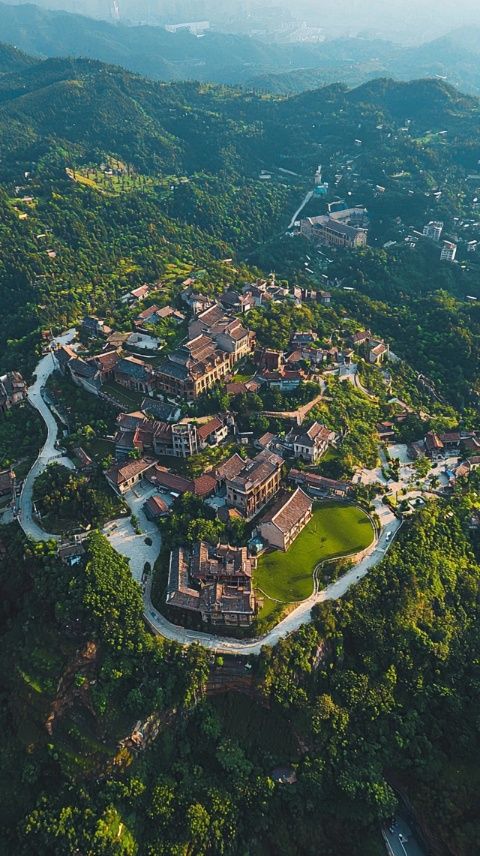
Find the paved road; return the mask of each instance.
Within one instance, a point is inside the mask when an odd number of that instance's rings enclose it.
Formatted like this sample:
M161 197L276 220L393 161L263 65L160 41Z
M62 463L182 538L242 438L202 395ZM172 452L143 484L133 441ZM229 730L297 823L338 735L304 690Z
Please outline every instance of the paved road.
M55 367L52 354L48 353L39 362L36 369L36 379L33 385L28 389L28 399L31 405L38 410L47 427L47 437L45 443L24 482L19 501L19 507L18 520L25 534L35 540L46 540L53 539L58 540L58 536L45 532L33 518L33 487L35 480L52 460L71 468L75 467L70 459L62 456L55 447L58 433L57 423L48 406L43 399L41 391ZM76 337L76 330L70 330L53 341L57 344L68 344Z
M303 602L274 628L262 638L247 640L237 640L189 630L172 624L153 607L150 597L150 588L148 584L145 593L145 617L152 630L156 633L181 644L189 644L196 642L213 651L246 656L260 653L263 646L274 646L281 640L309 622L312 607L318 603L328 600L336 600L345 595L347 591L367 574L369 570L382 560L401 524L383 505L384 520L388 519L388 528L384 528L377 543L363 560L338 580Z
M289 225L287 231L292 229L298 217L304 208L308 203L313 196L314 192L315 191L311 190L306 195L302 203L297 210L293 216Z
M379 499L374 506L381 520L382 530L378 541L363 560L337 581L303 602L273 629L262 638L249 640L236 640L189 630L171 623L153 608L150 596L150 579L144 594L145 618L152 630L157 634L182 644L198 643L211 650L240 655L259 654L264 645L272 646L310 621L311 608L317 603L340 598L383 558L401 524ZM61 457L55 446L58 430L57 424L40 392L54 368L53 356L49 354L38 363L35 382L28 391L29 400L42 416L47 426L47 438L38 458L25 480L20 499L19 522L27 536L36 541L51 539L58 540L58 536L45 532L33 519L32 508L32 492L35 479L53 459L73 468L71 459ZM153 493L152 489L137 487L125 497L132 513L137 516L142 534L136 535L129 518L120 518L105 527L104 533L116 550L128 559L133 577L140 582L146 561L153 567L161 548L161 532L147 520L142 509L146 498ZM72 341L76 334L76 330L71 330L54 341L64 344ZM152 540L151 546L144 543L147 536Z
M420 846L407 822L402 818L398 818L392 832L385 830L383 834L387 845L387 851L390 856L426 856L425 852Z

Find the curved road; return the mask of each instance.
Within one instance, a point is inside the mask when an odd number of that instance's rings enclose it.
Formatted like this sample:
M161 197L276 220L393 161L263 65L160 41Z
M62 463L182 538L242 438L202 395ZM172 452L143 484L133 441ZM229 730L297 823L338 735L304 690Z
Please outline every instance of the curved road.
M45 532L36 522L33 517L33 487L35 480L52 461L56 462L73 469L74 465L70 459L61 455L55 447L58 433L58 425L50 409L42 397L42 389L55 367L53 356L51 351L41 359L36 368L36 379L33 385L28 389L28 399L31 405L38 410L47 427L47 437L44 445L23 483L19 501L18 520L25 534L35 540L58 540L58 536ZM68 344L75 338L77 330L73 329L54 340L54 344Z
M144 594L144 613L146 621L154 633L183 645L197 643L212 651L246 656L259 653L264 645L272 646L310 621L311 610L314 605L326 600L335 600L341 597L383 558L401 524L380 500L374 504L382 524L382 530L377 543L373 544L368 554L353 568L338 580L301 603L274 628L263 637L257 639L239 640L191 630L172 624L153 607L150 596L151 580L150 575ZM33 486L35 479L51 461L55 460L67 466L74 467L70 459L62 457L55 447L58 430L57 424L48 406L41 395L41 390L55 367L53 357L50 352L39 363L36 370L36 381L28 390L29 401L41 414L47 426L47 439L37 459L26 478L22 489L18 519L26 535L36 541L54 539L58 540L58 536L46 533L33 518L32 505ZM134 489L125 499L131 511L138 519L142 534L136 535L129 518L121 518L108 524L103 531L115 550L129 560L133 577L140 583L146 561L153 567L161 548L161 536L158 528L149 523L143 512L143 505L148 494ZM56 339L54 343L63 344L72 342L77 332L70 329L66 334ZM146 534L152 540L150 545L145 544Z

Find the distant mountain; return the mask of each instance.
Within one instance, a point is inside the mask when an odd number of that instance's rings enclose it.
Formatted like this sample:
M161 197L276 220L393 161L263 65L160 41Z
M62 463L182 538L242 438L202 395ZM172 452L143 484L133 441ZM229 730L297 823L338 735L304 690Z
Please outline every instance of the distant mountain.
M190 258L186 268L243 253L249 256L285 230L319 163L323 163L326 182L343 181L335 191L377 211L376 221L388 223L398 216L419 224L431 216L430 188L444 185L447 174L452 195L446 208L434 209L440 219L451 215L467 174L477 168L480 127L480 101L463 95L443 81L423 80L408 83L379 79L350 90L339 83L288 98L266 97L226 87L190 82L160 83L96 60L51 58L31 64L27 58L25 67L0 75L0 147L2 166L0 181L2 254L0 266L0 350L15 337L19 352L30 352L31 339L42 325L64 324L90 307L106 312L111 304L111 281L119 294L128 284L162 276L165 253L173 259ZM107 163L119 165L121 179L109 189L102 184ZM45 234L56 256L51 258L37 236ZM375 199L374 185L386 186L385 202ZM268 254L253 261L262 268L271 267ZM411 120L408 133L399 130L407 117ZM262 169L272 175L268 181L260 180ZM311 213L324 203L313 199ZM36 200L33 206L23 200L23 194Z
M243 83L254 75L315 66L320 62L322 47L314 44L270 45L247 36L231 35L212 31L199 38L186 31L171 33L161 27L116 25L70 13L44 10L32 4L10 5L0 2L0 30L2 39L33 55L41 57L65 56L86 57L119 65L155 79L172 80L193 79L234 84Z
M36 63L36 60L24 53L7 44L0 43L0 74L16 71L18 71Z
M403 81L427 77L444 79L461 90L473 94L480 94L480 29L473 27L468 29L460 29L433 41L419 46L404 48L387 42L354 39L329 41L324 45L318 66L281 72L252 76L246 84L256 90L288 95L315 88L336 80L343 82L350 86L356 86L375 77L392 77Z

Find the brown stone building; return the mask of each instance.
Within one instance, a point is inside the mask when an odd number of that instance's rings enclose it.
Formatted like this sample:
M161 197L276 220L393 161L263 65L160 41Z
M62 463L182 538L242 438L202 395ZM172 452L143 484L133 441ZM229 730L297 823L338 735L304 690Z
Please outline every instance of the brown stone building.
M250 626L256 612L256 602L252 587L252 571L256 564L256 559L250 556L246 547L233 547L226 545L210 546L202 541L193 546L191 553L182 547L172 550L170 557L166 601L167 605L183 613L196 613L204 623L216 626Z
M227 476L225 480L227 499L227 504L240 510L245 517L249 519L257 514L279 490L283 461L281 457L267 450L263 450L253 459L248 459L243 462L243 467L232 477Z

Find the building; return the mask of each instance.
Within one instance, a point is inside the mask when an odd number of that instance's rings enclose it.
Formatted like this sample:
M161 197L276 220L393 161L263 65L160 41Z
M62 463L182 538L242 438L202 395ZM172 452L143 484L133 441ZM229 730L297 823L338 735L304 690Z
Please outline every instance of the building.
M116 383L132 391L140 392L144 394L152 394L156 386L156 380L154 371L151 365L141 360L134 357L127 357L119 359L113 369L113 376Z
M255 305L255 301L251 291L246 291L242 293L238 293L228 288L221 296L220 301L223 307L228 311L235 313L240 313L245 314Z
M209 297L195 292L191 286L191 284L195 281L190 278L183 283L185 285L188 283L186 290L182 292L181 297L182 301L188 305L193 313L195 315L202 312L213 305L214 301Z
M137 450L141 454L152 453L158 456L166 455L181 458L186 458L198 452L203 446L199 438L196 425L188 422L173 424L157 419L149 419L141 410L127 414L123 413L117 417L118 428L115 438L116 455L118 460L126 458L132 451ZM207 438L215 433L217 426L216 420L211 420L211 428L206 434ZM219 427L223 428L223 422Z
M134 323L134 325L137 330L149 332L149 326L158 324L165 320L172 320L179 324L185 320L185 315L177 310L170 306L166 306L161 308L154 304L140 313Z
M338 499L346 499L353 493L353 485L349 482L347 482L326 478L315 473L311 473L292 469L289 474L289 479L315 496L319 496L323 497L327 496Z
M261 536L270 546L287 551L295 539L300 533L312 517L312 499L298 486L294 492L283 496L267 513L261 520L258 528Z
M73 381L77 386L82 387L86 391L92 394L98 395L102 384L100 372L92 362L88 362L78 357L76 357L68 361L68 370Z
M81 541L70 544L64 544L59 547L58 552L58 556L62 563L70 567L75 567L82 563L85 559L86 555L86 551Z
M5 413L13 407L23 401L27 398L27 386L21 374L16 371L11 371L0 377L0 414Z
M440 240L444 225L443 222L435 221L431 221L423 227L423 235L437 242Z
M62 375L66 375L70 360L78 358L74 349L68 345L60 345L53 350L53 356L56 367Z
M252 352L255 339L255 334L245 328L238 319L231 319L225 318L213 325L209 330L209 334L216 343L219 348L231 355L231 367L240 360L247 356Z
M95 316L87 316L82 320L81 327L81 333L87 338L96 338L105 337L109 335L113 332L111 328L106 325L104 320L100 319Z
M353 334L351 338L352 346L355 348L363 345L369 341L372 335L370 330L364 330L362 331L358 330Z
M227 438L229 430L228 425L218 417L216 417L197 427L197 432L198 442L200 449L204 449L209 446L217 446Z
M303 368L295 369L290 369L283 366L277 371L265 371L258 377L270 387L279 389L282 391L286 391L298 388L301 383L308 381L310 376Z
M161 364L156 371L157 384L159 389L168 395L190 401L195 399L230 374L232 362L230 354L219 348L211 338L202 334L174 350Z
M235 478L240 474L244 467L245 461L238 453L234 453L231 457L215 468L214 473L219 487L225 487L227 480L231 480Z
M170 557L166 601L168 606L185 613L196 613L201 619L203 623L215 626L250 626L256 613L256 603L252 585L252 572L256 565L256 558L250 556L246 547L233 547L226 545L210 546L202 541L194 545L190 553L183 547L172 550Z
M424 441L425 451L428 457L429 457L433 460L437 460L443 457L444 451L444 445L438 434L430 430L425 437Z
M0 472L0 498L12 498L15 486L15 482L16 478L15 473L12 469L7 469Z
M389 354L389 345L382 340L371 340L369 344L369 360L370 364L381 365L384 360L388 358Z
M168 402L157 401L150 398L145 398L142 402L141 409L145 414L164 422L175 422L180 418L181 411L178 405L173 405Z
M197 430L195 425L188 423L178 423L172 427L172 451L171 453L174 457L185 458L197 453L199 448Z
M222 350L231 355L231 367L241 359L251 353L255 339L255 335L244 327L239 319L226 316L220 305L217 303L197 315L189 325L189 337L194 338L203 335L208 336ZM236 295L240 304L245 295ZM235 294L227 291L228 295Z
M145 502L143 509L146 516L150 521L154 521L166 516L169 514L169 507L165 501L165 500L158 496L154 495Z
M154 464L146 474L147 481L161 490L167 493L171 493L175 498L187 492L194 493L194 485L192 481L174 473L159 464Z
M244 516L249 519L255 516L279 490L283 460L280 456L263 449L255 458L244 461L242 469L234 476L225 478L227 504L241 511Z
M314 217L307 218L300 221L300 233L313 242L323 245L333 247L358 248L366 245L368 235L366 210L362 208L353 208Z
M120 359L119 352L115 349L113 350L109 350L89 358L86 362L93 365L97 370L99 374L100 383L103 384L113 379L114 374L114 370Z
M286 438L286 445L292 447L295 458L299 458L312 465L316 464L327 450L329 445L334 442L336 436L334 431L315 421L308 430L302 430L295 428L290 431Z
M440 260L443 261L453 262L455 259L457 251L457 246L455 243L448 241L444 241L443 247L441 251Z
M135 460L122 464L115 464L105 472L105 478L115 492L120 495L124 495L151 472L155 466L155 461L149 458L143 458L139 460Z

